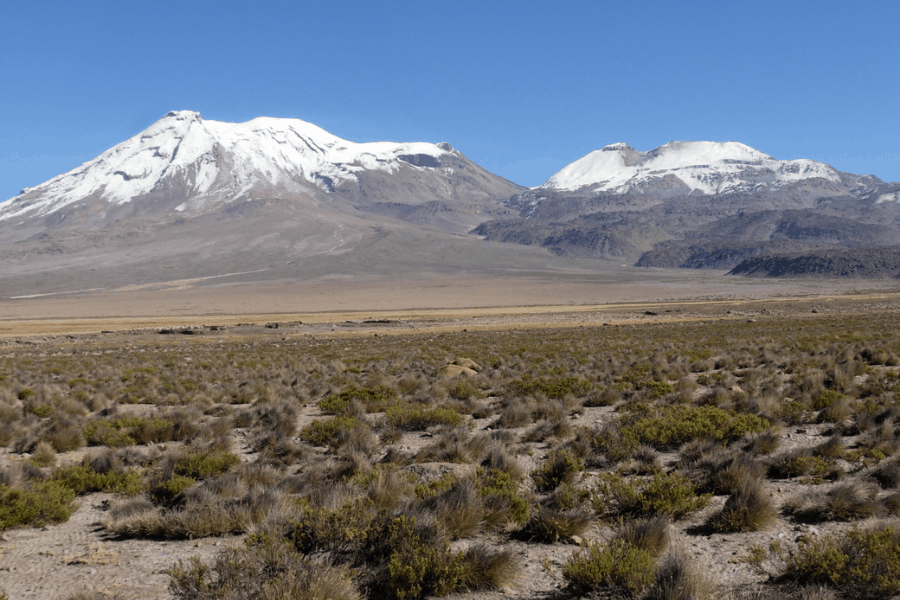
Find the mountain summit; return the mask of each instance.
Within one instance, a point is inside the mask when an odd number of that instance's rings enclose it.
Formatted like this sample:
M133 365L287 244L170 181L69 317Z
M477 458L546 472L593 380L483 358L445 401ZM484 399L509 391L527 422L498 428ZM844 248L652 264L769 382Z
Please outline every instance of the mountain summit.
M824 163L806 159L780 160L739 142L674 141L643 153L624 143L612 144L586 155L560 170L542 185L522 192L504 204L517 211L519 216L482 223L475 231L489 240L536 245L562 256L637 260L638 266L731 268L747 256L778 252L882 246L900 244L900 184L886 183L876 177L841 172Z
M198 112L174 110L145 130L77 168L23 192L0 207L0 221L42 219L47 226L67 218L77 220L82 226L100 226L115 218L179 213L189 216L213 212L232 202L263 197L323 199L324 195L334 195L368 204L365 199L417 204L424 202L461 199L481 201L504 199L521 188L483 171L447 144L378 142L357 143L339 138L310 123L297 119L257 118L245 123L228 123L202 119ZM415 192L397 194L395 187Z
M709 195L741 190L751 190L763 187L776 187L811 179L840 183L840 173L826 164L810 160L779 160L739 142L673 141L647 152L641 152L624 143L613 144L591 153L563 168L539 188L543 189L572 191L586 189L592 192L614 192L620 194L665 189L669 193L697 193Z

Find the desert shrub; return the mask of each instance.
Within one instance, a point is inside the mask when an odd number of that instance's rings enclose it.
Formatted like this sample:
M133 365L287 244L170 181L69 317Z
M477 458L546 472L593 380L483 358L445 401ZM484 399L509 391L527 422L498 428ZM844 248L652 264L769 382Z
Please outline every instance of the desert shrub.
M826 536L802 539L796 551L790 553L785 566L784 577L804 584L819 583L836 586L846 598L888 598L900 593L900 534L893 525L881 523L867 528L851 530L841 536Z
M495 550L484 544L477 544L466 549L461 558L461 572L459 588L470 591L495 590L503 589L515 580L521 568L521 564L512 550L506 549Z
M653 582L643 600L712 600L716 597L714 584L695 567L687 553L681 550L676 550L669 553L662 561L656 571Z
M218 555L212 565L205 566L196 557L185 563L181 560L166 572L170 577L170 591L177 600L212 600L235 597L233 592L240 591L240 597L249 600L275 600L285 598L300 600L355 600L360 597L348 571L343 567L317 563L306 559L276 535L258 534L248 538L244 548L227 549Z
M139 493L145 489L142 474L138 471L121 468L104 472L95 471L87 460L79 465L73 465L56 469L53 472L51 480L59 482L72 490L78 495L93 492L119 493L132 496Z
M19 489L0 484L0 531L16 527L29 526L39 527L49 523L57 523L66 521L74 510L73 503L76 494L68 487L55 480L45 482L35 482L30 485L30 489Z
M173 466L174 472L179 475L196 479L201 479L223 473L233 466L242 462L235 454L225 451L211 451L203 452L191 451L175 459Z
M164 506L170 506L180 494L198 482L194 479L186 476L172 474L171 476L151 481L149 485L149 491L151 499L157 504Z
M398 398L397 391L392 387L384 385L375 385L377 386L358 388L352 385L338 394L333 394L320 401L318 405L323 412L335 415L344 413L348 410L353 399L361 402L367 412L381 412L390 406L396 403Z
M660 449L673 448L692 440L708 438L718 441L730 441L746 434L761 432L769 428L769 421L755 415L735 413L711 406L696 407L692 406L670 405L660 409L657 415L640 417L622 428L622 436L638 442L652 445Z
M628 545L623 539L614 539L607 545L589 544L572 554L563 567L562 573L572 590L580 593L603 588L621 589L632 595L637 595L648 588L653 580L655 569L655 562L650 552Z
M553 491L563 483L571 484L579 474L585 470L582 460L567 450L557 450L550 453L545 463L539 468L532 472L531 476L534 481L536 489L542 493Z
M706 506L712 494L697 494L694 486L683 474L674 473L657 473L650 480L646 481L635 478L627 479L620 473L608 473L600 475L591 501L596 512L605 520L620 517L631 518L665 516L677 520Z
M900 460L894 459L882 463L872 472L872 476L879 484L882 488L887 489L897 487L900 483Z
M316 446L333 446L338 438L339 433L367 430L368 426L363 423L353 416L347 415L340 415L329 419L319 420L314 420L299 432L300 439Z
M47 467L55 465L57 459L56 452L52 445L44 441L40 441L37 445L34 450L30 459L32 463L40 467Z
M627 545L648 551L655 557L660 556L669 546L671 539L671 527L670 520L666 517L647 518L620 520L615 529L615 538L623 540Z
M802 494L787 501L782 508L783 512L799 521L811 523L830 521L849 521L863 519L877 516L882 513L884 507L874 499L874 493L853 483L838 484L824 493L820 492Z
M467 377L456 377L447 384L446 388L450 397L459 400L468 400L472 398L476 398L482 395L478 387Z
M544 506L534 513L523 529L522 534L529 539L536 542L552 544L561 541L571 541L575 538L583 535L592 524L594 519L590 514L580 509L568 510L563 510L548 506Z
M491 468L486 469L478 468L475 481L485 509L484 516L485 526L490 529L502 528L511 523L520 525L525 523L528 519L531 504L519 493L516 481L509 472Z
M484 434L473 435L467 427L459 427L451 428L447 427L437 432L433 437L434 442L421 450L416 456L416 462L431 462L435 461L465 463L480 459L486 450L490 439Z
M95 420L86 424L83 431L84 437L90 445L104 445L112 447L121 447L133 445L140 443L163 442L175 439L174 425L168 420L156 418L147 419L140 417L119 417L121 418Z
M455 410L443 407L427 408L409 405L393 406L387 409L385 416L385 425L407 431L414 431L426 429L433 426L442 425L453 427L460 425L463 421L463 417Z
M436 521L445 533L452 539L456 539L470 537L480 532L484 525L485 508L482 497L473 479L466 478L459 480L449 489L435 496L429 503L433 508Z
M746 532L763 530L772 524L777 516L777 512L764 488L761 479L749 479L737 487L729 497L722 510L714 515L707 521L707 525L713 530L721 532Z
M812 450L807 448L800 448L777 457L773 459L769 469L769 476L776 478L786 478L802 476L824 477L830 473L834 466L834 459L821 456L815 456Z
M504 403L497 421L497 426L501 428L516 428L525 426L531 424L533 421L532 409L528 402L519 398L514 398Z
M529 375L511 383L509 387L509 394L515 396L531 396L537 394L541 394L554 399L561 399L567 395L583 396L589 393L592 388L591 383L581 378L571 376L549 377L534 377Z

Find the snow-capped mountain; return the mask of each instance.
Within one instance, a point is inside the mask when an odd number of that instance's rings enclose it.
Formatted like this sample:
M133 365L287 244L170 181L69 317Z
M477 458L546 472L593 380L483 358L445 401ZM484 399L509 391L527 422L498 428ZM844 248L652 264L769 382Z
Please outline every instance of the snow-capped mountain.
M612 144L582 157L554 174L547 182L511 198L505 205L518 211L518 218L484 222L475 231L488 239L538 245L562 255L597 257L638 257L651 250L639 263L648 266L700 266L731 267L745 250L755 252L770 242L782 250L828 247L857 247L900 243L900 184L886 183L874 176L843 173L824 163L806 159L780 160L739 142L673 141L645 153L623 143Z
M198 112L174 110L142 132L75 169L35 187L24 189L20 195L0 205L0 222L55 216L48 224L77 216L83 224L101 225L114 216L156 213L182 213L186 216L208 213L235 201L263 197L323 199L326 194L355 200L364 195L370 200L388 199L394 202L420 204L427 201L460 199L481 201L506 198L520 188L477 167L448 144L376 142L356 143L339 138L312 124L298 119L258 118L245 123L227 123L202 119ZM394 187L411 190L414 194L395 194ZM400 185L385 184L393 177Z
M678 187L689 193L716 194L740 190L747 191L763 187L776 187L812 179L841 183L840 173L829 165L811 160L779 160L739 142L673 141L647 152L638 151L624 143L612 144L591 153L563 168L540 187L546 189L573 191L588 187L593 192L607 191L620 194L652 188L668 180L667 189Z

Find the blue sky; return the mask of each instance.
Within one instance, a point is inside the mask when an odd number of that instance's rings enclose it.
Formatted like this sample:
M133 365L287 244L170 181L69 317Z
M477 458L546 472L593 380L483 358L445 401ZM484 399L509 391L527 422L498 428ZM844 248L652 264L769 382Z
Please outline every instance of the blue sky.
M481 165L522 185L537 186L563 166L604 145L622 141L644 151L673 140L740 141L781 159L813 158L850 172L874 174L888 181L900 181L900 2L769 1L505 2L407 2L403 1L213 2L47 2L8 2L0 12L0 201L73 168L144 129L171 109L192 109L208 119L239 122L259 116L302 118L352 141L448 141Z

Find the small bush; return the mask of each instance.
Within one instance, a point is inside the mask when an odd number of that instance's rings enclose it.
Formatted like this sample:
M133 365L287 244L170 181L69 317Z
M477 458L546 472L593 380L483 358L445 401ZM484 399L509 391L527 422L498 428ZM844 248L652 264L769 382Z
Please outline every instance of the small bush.
M550 544L562 541L570 541L574 538L583 535L592 524L594 520L591 515L581 510L562 510L550 507L543 507L534 514L523 530L528 539L541 543L546 543Z
M340 434L369 428L354 416L348 415L341 415L329 419L313 421L299 432L299 436L301 440L316 446L332 446L336 444Z
M33 483L30 490L17 489L4 485L0 485L0 531L16 527L29 526L39 527L51 523L66 522L74 510L73 503L76 494L68 487L56 481L45 482Z
M406 431L412 431L423 430L433 426L442 425L456 427L462 423L463 417L455 410L443 407L438 407L429 409L408 405L391 407L386 411L385 420L386 426L400 429Z
M223 451L210 451L208 452L190 452L176 459L173 467L176 474L196 479L201 479L223 473L233 466L242 462L234 453Z
M666 517L654 517L652 518L632 519L620 521L615 530L615 537L623 540L630 546L648 551L655 557L660 556L669 546L671 535L671 529L670 520Z
M509 524L523 525L529 519L530 504L519 492L515 479L506 471L490 468L486 470L482 469L477 470L476 484L484 505L485 512L484 516L485 526L490 529L497 529L502 528Z
M531 476L534 481L537 490L542 493L553 491L563 483L572 484L578 474L585 470L582 460L565 449L551 452L543 466L532 472Z
M186 563L181 561L167 571L170 578L170 591L177 600L214 600L230 596L239 589L241 598L249 600L271 600L289 598L296 600L357 600L360 596L346 569L341 567L315 563L303 557L277 536L263 534L249 537L245 548L229 549L222 552L211 566L203 565L196 557Z
M820 492L808 493L787 501L783 507L783 512L801 522L812 523L830 521L850 521L868 518L880 515L884 509L883 505L875 500L873 492L860 488L859 484L847 483L834 486L824 494Z
M719 532L743 532L760 531L771 525L777 517L777 512L763 486L762 481L755 479L751 479L739 486L731 495L720 512L712 516L707 523L710 528Z
M521 564L512 550L507 549L495 550L484 544L478 544L468 548L462 555L459 589L470 591L499 590L507 587L515 580L521 568Z
M814 538L804 538L796 551L789 553L783 577L805 584L821 583L837 587L845 597L862 599L888 598L900 593L900 534L893 525L878 524L864 529L854 529L841 536L826 536Z
M746 434L762 432L768 429L770 425L768 421L758 416L750 414L738 414L715 407L709 406L696 407L692 406L671 405L661 408L658 415L639 418L622 429L623 437L631 438L640 443L647 443L659 449L670 449L695 439L712 439L718 441L731 441Z
M653 583L645 596L643 600L713 600L715 596L715 585L696 568L687 554L679 549L668 554L659 566L655 574Z
M398 397L397 392L394 388L383 385L359 388L353 386L349 387L339 394L331 395L319 402L318 406L324 413L336 415L344 413L348 410L353 399L361 402L367 412L381 412L397 402Z
M632 595L637 595L649 587L653 580L655 569L655 562L650 552L628 545L623 539L613 539L608 546L590 544L573 553L562 569L563 576L574 591L580 593L606 587L617 589L623 589Z
M592 499L593 507L602 518L609 519L620 517L632 518L666 516L677 520L706 506L712 494L697 494L693 484L681 474L674 472L669 474L657 473L648 481L633 479L627 480L619 473L601 474Z
M103 473L95 471L88 462L80 465L76 465L55 469L50 480L57 481L73 490L78 495L93 492L119 493L127 495L136 495L145 489L142 475L139 471L121 469L113 470Z

